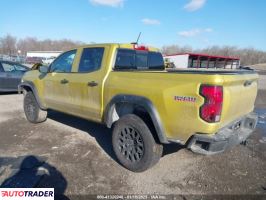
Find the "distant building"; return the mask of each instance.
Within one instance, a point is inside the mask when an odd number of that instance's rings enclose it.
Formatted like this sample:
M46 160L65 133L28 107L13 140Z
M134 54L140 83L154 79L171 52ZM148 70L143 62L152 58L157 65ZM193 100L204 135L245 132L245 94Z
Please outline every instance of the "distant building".
M27 57L32 57L47 58L56 57L62 53L62 51L28 51L27 53Z
M167 64L173 68L201 68L215 68L234 69L239 68L240 64L240 59L235 57L215 56L204 54L186 53L182 53L180 54L164 55L164 59Z

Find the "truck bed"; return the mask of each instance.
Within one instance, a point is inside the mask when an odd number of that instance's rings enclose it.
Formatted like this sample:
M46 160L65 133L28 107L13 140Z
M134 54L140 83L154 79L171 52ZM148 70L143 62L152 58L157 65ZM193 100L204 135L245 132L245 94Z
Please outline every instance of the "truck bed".
M104 102L109 102L113 96L120 94L124 94L144 96L151 100L158 112L164 125L165 133L169 139L176 139L185 142L195 133L210 134L214 134L222 128L253 111L257 92L257 86L258 76L254 71L244 70L200 70L196 69L190 70L184 70L174 69L176 70L154 71L137 71L139 70L127 71L123 70L119 71L111 71L106 81L105 91ZM200 95L199 91L202 84L223 86L223 92L224 98L221 118L220 122L214 123L208 123L201 119L199 113L200 108L204 103L204 98ZM177 97L186 97L196 99L195 101L178 101L174 99Z
M252 70L244 70L238 69L234 70L230 69L210 69L202 68L198 69L194 68L196 69L167 69L166 71L170 73L190 73L207 74L239 74L256 74L256 71Z

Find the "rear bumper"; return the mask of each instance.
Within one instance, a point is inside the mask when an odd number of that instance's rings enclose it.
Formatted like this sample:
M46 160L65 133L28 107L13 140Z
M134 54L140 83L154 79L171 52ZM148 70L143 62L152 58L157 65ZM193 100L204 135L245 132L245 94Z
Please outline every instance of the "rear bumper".
M220 153L228 149L245 141L252 133L255 129L257 124L258 118L257 114L255 113L251 113L246 116L238 120L223 128L214 135L196 134L192 136L187 145L188 148L192 151L196 153L204 154L205 155L209 155L213 154Z

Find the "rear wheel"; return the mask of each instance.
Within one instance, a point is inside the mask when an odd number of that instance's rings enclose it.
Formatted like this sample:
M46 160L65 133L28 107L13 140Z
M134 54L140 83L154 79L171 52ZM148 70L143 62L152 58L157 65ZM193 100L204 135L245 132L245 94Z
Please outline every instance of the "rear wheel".
M116 155L121 164L128 169L135 172L141 172L146 170L150 168L157 163L162 155L163 147L161 144L156 143L152 134L148 127L141 118L137 116L132 114L128 114L119 119L114 126L112 138L113 148Z
M37 102L35 97L32 91L28 91L25 96L24 99L24 109L25 115L28 121L32 123L40 123L46 120L47 116L47 111L41 109L39 106L38 102Z

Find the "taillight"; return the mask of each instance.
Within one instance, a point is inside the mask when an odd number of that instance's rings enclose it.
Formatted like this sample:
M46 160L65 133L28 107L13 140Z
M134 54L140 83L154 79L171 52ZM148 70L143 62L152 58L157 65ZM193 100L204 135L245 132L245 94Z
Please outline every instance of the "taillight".
M204 97L205 99L205 101L203 105L201 106L200 111L200 116L204 121L212 123L220 121L222 109L223 99L223 88L222 86L208 85L201 85L200 90L200 95Z

